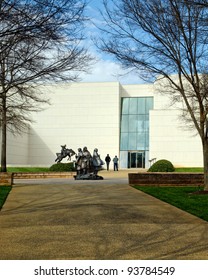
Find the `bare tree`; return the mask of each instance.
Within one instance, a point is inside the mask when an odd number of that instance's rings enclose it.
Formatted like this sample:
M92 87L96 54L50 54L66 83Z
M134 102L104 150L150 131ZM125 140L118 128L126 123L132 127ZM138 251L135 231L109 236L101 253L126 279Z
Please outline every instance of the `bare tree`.
M207 1L167 0L113 0L109 1L103 0L105 11L101 13L104 21L103 35L99 43L99 47L104 51L113 55L125 68L136 71L141 76L145 79L151 78L155 79L159 76L168 85L172 95L173 100L183 102L191 120L201 138L203 150L204 166L204 177L205 189L208 189L208 128L207 124L208 104L208 79L207 75L208 71L208 16Z
M1 158L1 171L6 172L6 140L7 132L10 128L13 133L21 132L24 127L31 119L30 112L37 111L41 108L41 104L48 102L40 90L40 84L51 81L55 82L64 81L76 81L80 72L86 71L90 61L92 59L83 46L83 24L86 19L84 13L86 4L85 1L71 0L0 0L0 117L2 137Z
M190 1L187 0L188 3L194 5L206 7L208 7L208 5L207 0L194 0L192 1L188 0Z

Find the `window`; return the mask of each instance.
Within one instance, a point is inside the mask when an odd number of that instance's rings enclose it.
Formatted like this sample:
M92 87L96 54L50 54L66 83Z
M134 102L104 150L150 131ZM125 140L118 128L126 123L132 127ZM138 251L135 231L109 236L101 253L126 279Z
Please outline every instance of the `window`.
M121 112L121 124L120 145L120 150L149 150L149 110L153 109L153 97L139 97L137 98L122 98L121 107L122 105Z

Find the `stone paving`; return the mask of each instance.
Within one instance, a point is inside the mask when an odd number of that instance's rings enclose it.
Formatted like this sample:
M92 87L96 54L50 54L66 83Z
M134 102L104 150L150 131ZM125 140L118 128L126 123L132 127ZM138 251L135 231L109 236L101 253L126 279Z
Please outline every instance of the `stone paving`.
M53 259L68 260L129 260L144 259L155 260L182 260L203 259L208 260L208 223L196 217L158 200L133 188L128 185L127 175L128 171L102 171L100 175L105 179L100 181L77 181L70 179L17 180L5 204L0 213L0 259L11 260L49 260Z

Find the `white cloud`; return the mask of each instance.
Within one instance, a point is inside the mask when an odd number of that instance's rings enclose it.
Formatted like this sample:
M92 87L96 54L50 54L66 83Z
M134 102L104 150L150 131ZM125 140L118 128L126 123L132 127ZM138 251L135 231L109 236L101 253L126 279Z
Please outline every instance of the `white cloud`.
M92 66L90 74L82 74L80 77L83 82L119 82L122 84L134 84L143 83L143 82L136 73L131 72L131 73L126 74L119 64L113 61L109 60L100 59L99 61Z
M91 69L90 74L80 74L81 81L86 82L119 82L122 84L135 84L144 83L144 81L140 79L139 75L135 72L130 72L132 73L124 74L126 73L122 68L120 64L112 60L110 55L103 53L97 49L92 40L99 37L100 31L96 26L103 26L102 18L98 9L103 10L103 6L102 1L90 0L87 9L87 13L91 21L87 22L86 35L85 33L87 39L84 42L84 46L88 48L91 55L97 59L96 63L92 65Z

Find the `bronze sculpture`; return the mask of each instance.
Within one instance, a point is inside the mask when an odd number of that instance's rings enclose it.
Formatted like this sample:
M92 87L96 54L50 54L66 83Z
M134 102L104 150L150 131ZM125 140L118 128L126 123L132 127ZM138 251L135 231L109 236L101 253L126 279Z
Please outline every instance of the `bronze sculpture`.
M84 147L83 150L80 148L78 148L78 154L76 154L72 149L68 149L67 150L66 145L62 145L61 148L61 153L56 153L57 157L55 161L60 164L61 160L67 156L68 156L68 160L70 159L71 161L71 156L75 155L76 159L76 163L75 163L77 174L74 176L75 180L99 180L103 179L103 177L98 175L98 171L102 170L102 165L104 165L104 161L102 161L99 154L98 155L98 150L96 147L93 152L93 157L91 154L88 150L87 147Z
M55 162L59 163L63 160L62 159L68 156L68 159L66 160L71 160L71 158L74 154L75 156L75 152L71 149L66 148L66 145L61 145L61 153L56 153L57 159L56 157Z
M84 147L83 150L80 147L78 150L78 154L76 157L76 165L77 175L74 176L75 180L100 180L104 177L97 175L98 171L102 169L102 165L105 163L100 159L100 157L98 154L98 149L94 149L93 156L90 153L87 148L88 147Z

